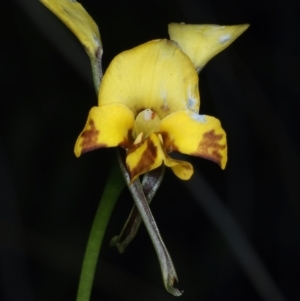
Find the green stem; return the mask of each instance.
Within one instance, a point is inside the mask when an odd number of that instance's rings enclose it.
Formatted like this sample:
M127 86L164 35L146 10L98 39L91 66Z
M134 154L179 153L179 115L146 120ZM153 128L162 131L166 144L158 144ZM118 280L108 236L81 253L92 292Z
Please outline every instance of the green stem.
M122 190L125 186L125 182L120 170L117 159L115 160L108 177L101 200L96 213L91 230L85 253L80 278L76 301L88 301L90 298L92 286L99 254L102 242L107 225L116 202Z

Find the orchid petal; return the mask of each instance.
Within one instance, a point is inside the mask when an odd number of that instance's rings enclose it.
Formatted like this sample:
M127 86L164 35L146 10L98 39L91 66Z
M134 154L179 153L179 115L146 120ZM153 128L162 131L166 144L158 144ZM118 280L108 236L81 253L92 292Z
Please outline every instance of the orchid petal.
M107 147L113 147L118 146L127 147L128 145L129 134L134 124L134 116L132 111L122 104L112 104L98 107L94 107L90 110L87 122L83 130L77 139L74 150L77 157L84 153L95 149Z
M59 18L75 35L85 48L89 55L95 55L100 46L102 50L102 45L99 30L97 25L81 4L74 0L40 0L43 4Z
M225 168L227 160L227 153L226 134L221 125L220 121L212 116L200 115L188 110L179 111L165 117L161 122L160 132L163 138L164 147L167 152L176 151L186 154L201 157L215 162L220 165L223 170Z
M173 112L188 108L195 111L199 111L199 105L198 76L190 59L178 48L174 42L167 40L154 40L124 52L115 57L109 66L103 78L99 94L99 105L111 103L122 103L132 110L136 116L141 110L150 109L156 112L161 118Z
M180 23L171 23L169 26L169 32L170 38L178 43L183 52L189 56L198 72L203 68L210 59L226 48L249 27L249 24L235 25L231 26L209 25L195 25Z
M193 168L191 164L187 162L173 159L167 155L163 149L160 138L157 134L152 133L144 142L130 150L129 151L126 158L126 165L133 182L139 175L154 169L158 167L163 163L172 169L176 176L183 180L189 180L193 173Z
M188 162L180 160L176 160L170 157L166 154L165 155L165 160L164 162L166 166L170 167L176 176L182 180L189 180L193 174L194 170L193 169L193 165Z
M138 145L133 147L129 150L127 154L126 161L127 168L131 178L132 183L139 175L154 169L158 167L163 163L164 157L164 153L162 149L161 142L156 134L152 133L148 137L145 141Z

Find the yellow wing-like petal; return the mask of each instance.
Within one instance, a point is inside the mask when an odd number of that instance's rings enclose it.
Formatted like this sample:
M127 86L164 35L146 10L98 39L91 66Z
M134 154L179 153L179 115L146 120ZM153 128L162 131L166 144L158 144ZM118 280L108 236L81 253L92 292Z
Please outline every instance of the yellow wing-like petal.
M161 122L161 126L160 131L163 138L164 146L167 152L178 151L185 154L201 157L215 162L220 165L223 170L225 168L227 160L227 149L226 134L221 125L219 120L213 117L204 115L200 115L188 110L176 112L164 118Z
M193 174L194 170L193 171L193 166L188 162L180 160L176 160L170 157L166 154L165 153L165 158L164 162L166 166L170 167L176 176L182 180L189 180Z
M145 109L150 109L158 114L161 118L175 111L188 108L198 112L199 106L198 76L190 59L172 42L168 40L154 40L124 52L115 57L109 66L103 78L99 94L99 105L111 103L122 103L127 106L136 114Z
M129 145L130 133L133 127L134 121L134 116L132 111L122 104L113 104L111 105L106 105L99 107L94 107L90 110L87 122L83 130L76 141L74 152L77 157L86 152L99 148L120 146L125 148Z
M198 72L201 70L210 59L226 48L250 26L248 24L228 26L210 25L195 25L180 23L172 23L168 26L170 38L178 43L183 52L189 56Z
M99 31L98 27L94 21L91 17L82 6L82 5L74 0L39 0L50 10L70 29L84 46L89 56L91 55L95 56L95 54L102 45Z

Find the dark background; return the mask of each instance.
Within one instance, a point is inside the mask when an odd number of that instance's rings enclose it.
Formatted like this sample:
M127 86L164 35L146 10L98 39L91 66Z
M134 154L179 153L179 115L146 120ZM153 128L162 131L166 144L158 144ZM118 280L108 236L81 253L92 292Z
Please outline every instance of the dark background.
M105 69L113 57L120 52L152 39L167 38L167 23L172 22L231 24L250 23L251 27L227 49L212 60L200 74L201 113L219 117L228 135L229 159L227 169L223 171L213 163L201 159L187 157L197 170L191 181L181 182L168 169L163 183L151 206L162 235L171 254L179 277L179 288L185 291L181 299L190 301L239 300L299 300L300 240L299 233L300 203L299 82L299 7L296 1L274 1L166 0L154 1L112 0L108 1L82 0L81 2L99 25L104 47L103 65ZM0 301L29 300L75 300L79 274L90 227L101 195L111 162L116 159L114 149L104 149L89 153L76 160L73 152L74 143L86 120L88 111L97 101L93 86L89 60L80 44L64 25L36 0L2 1L1 5L0 116L1 133L0 142ZM110 238L119 233L133 202L127 190L123 192L114 211L104 239L91 300L175 300L164 290L157 258L144 226L134 241L122 255L108 245Z

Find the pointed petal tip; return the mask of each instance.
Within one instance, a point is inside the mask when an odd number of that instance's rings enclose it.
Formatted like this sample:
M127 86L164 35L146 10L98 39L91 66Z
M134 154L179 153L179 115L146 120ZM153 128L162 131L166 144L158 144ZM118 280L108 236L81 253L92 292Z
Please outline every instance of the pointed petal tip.
M168 292L172 294L174 296L178 297L182 295L184 291L181 291L176 288L172 287L168 287L170 288L166 288Z
M235 28L235 38L239 37L239 36L247 30L250 26L250 24L248 23L244 23L246 24L235 25L225 26L230 28L231 26L234 30Z
M80 156L88 152L95 150L99 148L103 148L108 147L104 144L100 145L96 145L92 147L83 147L82 142L81 136L80 135L76 142L74 149L74 153L77 158L82 157Z
M174 296L178 296L177 297L182 295L184 291L181 291L173 286L175 282L178 283L178 280L175 269L174 271L168 271L170 272L169 277L165 280L164 284L167 291ZM175 275L171 275L174 273L175 273Z
M170 23L168 29L170 39L176 41L181 49L191 60L196 70L199 71L203 68L210 59L226 48L242 34L249 26L249 24L232 25L226 26L210 24L196 25L198 24Z
M242 32L243 32L249 28L250 27L250 23L247 23L239 25L243 30Z
M220 164L221 169L224 170L225 170L225 169L227 165L227 160L228 160L226 155L225 159L224 157Z
M74 149L74 153L77 158L79 158L81 156L82 152L78 149L77 144L77 142Z

